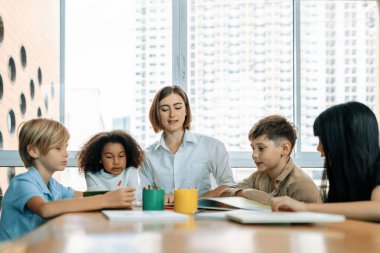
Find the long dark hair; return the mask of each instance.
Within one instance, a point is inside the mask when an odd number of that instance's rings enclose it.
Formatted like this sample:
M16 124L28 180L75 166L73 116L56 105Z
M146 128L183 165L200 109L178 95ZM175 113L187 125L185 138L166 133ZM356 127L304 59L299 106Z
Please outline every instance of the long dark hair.
M327 202L343 202L369 200L373 189L376 185L375 178L378 174L379 167L376 162L379 157L379 132L377 120L373 112L364 104L357 102L349 102L331 107L320 114L316 119L313 127L315 136L318 136L323 148L325 156L325 164L324 177L322 180L322 191L329 183L329 189L328 194L324 193Z

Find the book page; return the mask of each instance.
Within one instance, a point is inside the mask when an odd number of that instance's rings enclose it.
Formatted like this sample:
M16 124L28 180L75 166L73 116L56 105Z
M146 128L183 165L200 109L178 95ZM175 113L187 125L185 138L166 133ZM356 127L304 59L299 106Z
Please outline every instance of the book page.
M199 200L198 203L198 208L210 209L219 210L229 210L240 209L253 210L263 212L270 212L271 210L270 206L266 205L241 197L223 197L219 198L204 198Z

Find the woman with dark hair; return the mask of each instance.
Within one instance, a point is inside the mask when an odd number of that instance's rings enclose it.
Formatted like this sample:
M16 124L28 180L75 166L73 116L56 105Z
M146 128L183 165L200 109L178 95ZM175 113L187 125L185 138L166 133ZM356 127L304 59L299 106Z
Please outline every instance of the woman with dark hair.
M272 198L271 205L273 211L309 211L344 214L349 218L380 221L380 163L379 132L377 120L373 112L364 104L357 102L349 102L331 107L320 114L316 119L314 123L314 135L319 137L319 142L317 149L325 160L325 168L323 174L321 190L325 200L326 204L306 204L286 197Z
M157 142L148 147L145 153L146 159L141 168L142 173L146 175L150 182L154 182L159 187L164 189L167 195L165 201L168 202L173 202L172 193L173 189L178 188L197 188L199 196L208 197L217 197L220 191L228 185L234 184L232 173L229 162L229 156L223 143L216 139L211 137L191 132L189 131L192 117L189 101L185 92L179 86L166 86L159 90L154 97L149 114L150 121L155 132L163 131L160 141ZM210 174L213 174L216 181L219 186L210 192L211 188Z

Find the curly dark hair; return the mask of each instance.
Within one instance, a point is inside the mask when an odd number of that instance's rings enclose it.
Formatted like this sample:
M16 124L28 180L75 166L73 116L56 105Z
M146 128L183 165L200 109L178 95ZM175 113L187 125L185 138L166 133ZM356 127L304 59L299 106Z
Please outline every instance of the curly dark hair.
M107 132L102 132L95 135L88 141L84 145L81 149L77 156L78 165L79 171L84 173L91 172L95 173L101 170L103 166L100 162L101 158L101 154L104 147L107 143L120 143L124 148L126 153L127 159L127 163L126 167L132 166L136 168L140 166L143 161L144 157L144 151L134 138L129 134L125 131L119 130L114 130Z

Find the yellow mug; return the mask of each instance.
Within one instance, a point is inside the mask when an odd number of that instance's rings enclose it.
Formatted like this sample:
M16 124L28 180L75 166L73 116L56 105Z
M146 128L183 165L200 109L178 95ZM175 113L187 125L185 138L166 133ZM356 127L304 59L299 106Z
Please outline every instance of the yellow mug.
M174 192L174 211L177 212L187 214L191 214L198 210L198 190L196 189L175 189Z

